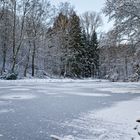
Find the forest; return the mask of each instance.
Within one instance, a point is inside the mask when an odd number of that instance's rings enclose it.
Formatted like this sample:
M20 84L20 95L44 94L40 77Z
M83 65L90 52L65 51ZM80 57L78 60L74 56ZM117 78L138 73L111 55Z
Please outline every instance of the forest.
M0 24L0 60L0 71L3 78L11 79L11 77L16 78L16 74L20 77L41 77L39 78L48 77L66 77L73 78L92 77L98 74L99 66L98 45L96 29L100 26L102 21L100 15L95 12L86 12L79 16L78 16L73 7L68 2L62 3L57 8L52 5L49 1L35 0L19 0L15 1L13 0L9 1L3 0L1 1Z
M29 78L34 77L43 78L54 77L61 78L65 77L70 78L106 78L111 79L112 77L116 79L130 79L130 78L138 80L139 78L139 54L140 14L139 10L140 2L136 0L133 2L130 0L127 1L123 0L107 0L101 12L109 17L109 21L113 20L113 28L106 32L98 30L103 24L103 20L100 13L94 11L87 11L79 15L73 6L68 2L61 2L58 6L54 6L50 1L46 0L0 0L0 6L0 69L1 79L14 79L26 77ZM131 53L133 59L130 64L126 59L128 56L123 55L119 57L119 48L115 53L116 55L109 57L110 53L109 50L113 51L117 46L126 46L132 50ZM124 73L130 73L128 74L122 74L125 76L120 76L120 74L123 70L120 66L124 67ZM119 59L124 61L119 65L115 62ZM114 63L115 68L111 67ZM102 50L107 49L107 52Z

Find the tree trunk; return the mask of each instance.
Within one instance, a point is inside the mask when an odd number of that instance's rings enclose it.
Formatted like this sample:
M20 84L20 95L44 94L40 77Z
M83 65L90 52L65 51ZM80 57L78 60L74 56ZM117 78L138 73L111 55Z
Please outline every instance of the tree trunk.
M34 78L35 74L35 59L36 49L36 45L34 40L33 44L33 48L32 59L32 75Z
M27 75L27 72L29 64L30 56L31 44L30 40L29 43L29 47L30 45L29 50L27 57L27 60L24 71L24 77L28 76Z
M3 56L2 69L1 73L2 75L4 71L5 72L6 59L6 50L4 50L3 52ZM5 43L4 46L5 48Z
M128 72L127 61L127 57L125 57L125 70L126 78L128 76Z
M11 70L13 73L15 68L16 62L15 52L16 42L16 1L14 1L14 6L13 13L14 17L13 22L13 39L12 37L13 41L13 47L12 45L13 49L13 62Z
M16 61L16 57L14 55L13 60L13 62L11 72L14 73L15 71Z

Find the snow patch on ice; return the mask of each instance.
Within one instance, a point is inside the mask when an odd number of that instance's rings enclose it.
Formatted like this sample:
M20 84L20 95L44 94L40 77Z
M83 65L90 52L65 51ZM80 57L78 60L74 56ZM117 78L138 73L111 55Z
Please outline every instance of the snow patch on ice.
M62 137L64 138L60 137L59 137L55 135L53 135L49 136L53 139L51 140L75 140L73 136L70 135L66 136Z
M128 140L134 138L136 139L134 140L139 140L140 138L137 133L134 129L134 128L137 124L136 121L139 117L140 116L139 107L140 103L140 99L136 99L138 100L127 101L119 103L109 108L104 109L99 111L91 111L87 113L82 113L79 118L75 119L70 122L64 122L62 125L66 126L64 127L69 127L75 130L79 133L82 132L76 139L77 140L82 140L80 139L89 140L97 139L100 140Z
M35 98L37 96L30 94L7 94L9 95L4 95L0 96L0 99L13 100L26 100Z
M16 91L29 91L31 89L23 88L13 88L9 90Z
M57 92L51 92L53 91L49 92L48 90L44 90L40 89L42 90L37 90L37 92L46 94L47 95L56 95L60 93Z
M97 90L103 91L107 91L113 93L134 93L132 94L139 93L140 95L140 89L132 88L127 88L129 87L125 88L120 88L122 87L115 88L111 87L113 88L102 88Z
M63 136L65 137L61 139L63 140L75 140L73 136L69 135L70 136Z
M51 135L50 138L53 140L60 140L63 139L55 135Z
M109 94L99 93L85 93L71 92L66 92L66 94L74 95L81 96L87 96L100 97L104 97L111 96Z
M55 90L53 88L52 92L51 89L49 92L46 88L46 90L42 90L41 88L41 90L37 90L37 92L43 93L47 95L63 95L61 94L65 95L69 95L84 96L99 97L106 97L111 96L109 94L101 93L93 93L95 92L91 93L85 92L87 93L83 92L76 91L74 90L75 91L70 91L70 89L66 90L59 88L61 89Z
M12 112L14 112L14 110L12 109L1 109L0 112L0 114Z

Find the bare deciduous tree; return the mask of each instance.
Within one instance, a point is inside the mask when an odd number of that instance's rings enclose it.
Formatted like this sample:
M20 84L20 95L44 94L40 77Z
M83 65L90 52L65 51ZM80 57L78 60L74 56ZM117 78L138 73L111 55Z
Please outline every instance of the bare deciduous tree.
M92 35L93 31L97 30L102 24L102 20L100 14L95 12L86 12L82 14L81 17L81 23L82 27L86 32L87 35L90 36Z
M107 15L105 16L109 16L109 19L114 21L114 29L121 37L121 38L123 41L126 40L132 44L133 43L139 43L140 37L139 39L140 31L140 9L140 1L138 0L119 0L106 0L105 6L103 10L103 12Z

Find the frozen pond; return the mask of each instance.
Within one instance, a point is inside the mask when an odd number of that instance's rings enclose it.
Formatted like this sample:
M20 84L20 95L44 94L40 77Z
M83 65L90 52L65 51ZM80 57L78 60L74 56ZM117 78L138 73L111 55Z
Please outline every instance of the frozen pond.
M128 130L131 129L131 124L129 125L126 121L124 125L117 120L118 124L113 125L116 123L113 119L109 122L108 116L106 114L111 114L111 118L113 118L113 114L117 117L117 113L111 113L108 109L119 103L124 102L124 106L131 108L129 102L133 105L137 103L136 106L140 106L140 102L134 102L133 100L140 100L140 83L111 83L107 81L93 80L20 80L16 81L0 81L0 140L50 140L50 135L56 135L62 137L68 136L72 139L79 140L91 140L95 139L100 140L110 140L114 139L117 140L123 139L124 140L132 137ZM140 116L140 111L137 107L136 114ZM123 128L127 127L126 131L120 130L121 126ZM105 121L102 115L102 112L105 116ZM116 112L120 111L114 108L113 108ZM122 109L122 106L117 105ZM129 111L127 111L128 115L129 117ZM131 111L130 114L131 117Z

